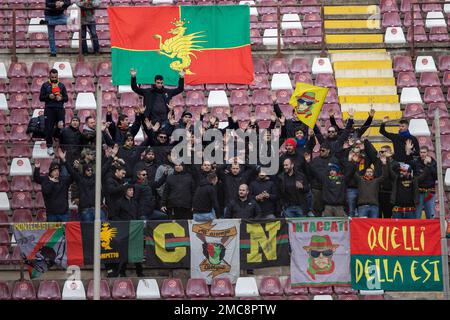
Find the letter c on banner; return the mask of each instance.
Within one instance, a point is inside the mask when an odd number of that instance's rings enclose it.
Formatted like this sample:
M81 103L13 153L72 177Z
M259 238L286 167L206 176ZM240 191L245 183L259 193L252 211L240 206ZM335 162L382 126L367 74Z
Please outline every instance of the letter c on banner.
M171 251L166 251L166 245L165 234L172 234L176 237L186 237L185 229L179 224L175 222L171 222L169 223L163 223L158 225L154 230L153 236L155 241L155 253L162 262L171 263L176 263L183 259L186 255L186 251L187 251L185 247L178 247Z

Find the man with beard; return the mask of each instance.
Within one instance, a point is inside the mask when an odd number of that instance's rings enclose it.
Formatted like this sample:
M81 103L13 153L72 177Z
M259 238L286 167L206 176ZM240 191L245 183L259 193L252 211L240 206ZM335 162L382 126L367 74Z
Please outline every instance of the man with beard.
M113 141L118 144L122 145L127 137L127 136L131 135L135 137L139 131L142 123L144 119L144 107L134 107L135 116L135 120L132 126L129 128L129 119L127 115L123 114L119 115L118 119L117 124L113 121L112 114L112 107L108 106L106 117L106 122L109 123L108 130L110 134Z
M66 157L69 164L73 166L73 161L79 158L81 153L81 147L82 135L80 131L80 120L77 116L72 117L72 118L69 126L62 129L59 135L60 142L60 146L66 153Z
M292 160L288 158L283 161L283 172L280 176L279 187L279 192L283 211L283 216L287 218L300 217L304 216L306 207L307 199L306 197L309 191L309 187L305 177L302 172L295 170L295 165Z
M155 181L155 177L158 166L158 165L155 160L155 153L152 147L148 147L144 152L144 156L142 160L136 163L134 170L134 171L137 176L137 173L143 170L147 171L147 180L151 182Z
M125 168L127 172L126 178L132 181L133 177L134 169L136 165L140 158L142 151L140 147L134 144L134 138L131 134L127 134L123 145L119 147L118 156L119 158L124 160L125 164Z
M153 183L148 180L148 175L146 169L142 169L137 172L137 179L135 185L135 194L134 196L138 204L138 215L139 219L145 220L164 220L168 219L166 214L156 210L155 193L156 188L158 184L165 182L165 174L161 180L157 182Z
M254 199L249 197L249 188L247 184L241 184L239 187L237 199L232 200L225 214L224 218L228 218L231 219L235 218L244 219L254 219L259 216L261 212L259 206Z
M259 218L269 219L276 218L275 213L277 212L276 207L278 197L275 183L268 177L264 168L260 168L257 179L251 182L250 186L251 194L250 193L251 198L255 199L261 210Z
M81 143L84 147L88 147L95 148L96 134L96 120L91 116L87 116L86 119L82 129ZM103 143L108 145L109 146L113 146L114 142L109 135L106 130L107 128L107 124L106 124L102 126L102 135Z
M169 110L168 105L172 97L182 93L184 89L184 79L185 71L180 71L180 77L177 88L173 89L168 89L164 87L163 77L160 75L155 75L155 82L151 88L143 89L138 86L136 78L137 71L133 69L130 69L132 90L139 95L143 96L145 109L145 117L151 119L153 124L157 122L161 124L167 121L167 117Z
M279 170L281 173L283 165L283 164L286 159L290 159L294 164L295 166L295 170L299 171L303 173L305 172L305 161L304 157L302 153L296 151L297 145L297 141L293 138L288 138L285 142L286 151L284 154L280 156L280 161Z

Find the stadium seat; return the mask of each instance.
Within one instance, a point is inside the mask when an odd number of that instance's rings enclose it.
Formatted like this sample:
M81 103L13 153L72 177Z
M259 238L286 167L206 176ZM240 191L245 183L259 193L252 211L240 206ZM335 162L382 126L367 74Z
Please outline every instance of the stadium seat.
M267 65L264 59L265 58L257 58L253 57L253 61L254 69L255 74L267 74L268 72Z
M285 73L281 73L277 74L273 74L271 84L271 90L275 91L276 90L292 90L292 86L291 81L289 77L289 74Z
M406 43L406 39L403 31L401 27L387 27L385 32L385 36L384 41L387 44L402 44Z
M0 192L0 210L5 211L7 211L11 209L10 204L7 193L5 192Z
M282 58L271 58L269 61L269 68L268 70L270 74L281 73L288 73L289 71L288 64L286 60Z
M418 56L416 60L415 70L417 73L428 72L435 72L437 71L434 60L432 56Z
M208 286L205 280L206 279L195 279L191 278L187 280L186 289L186 293L187 297L192 299L195 298L205 298L209 297L209 291Z
M403 24L405 27L409 27L413 25L416 26L424 26L425 24L423 20L422 14L420 12L414 11L414 12L411 16L411 12L406 12L404 15Z
M450 134L450 119L446 118L440 118L439 120L440 134ZM434 120L431 127L431 129L434 135L435 129Z
M5 158L0 158L0 175L7 175L9 171L8 163L7 162Z
M10 81L8 90L10 94L11 93L27 93L30 91L29 88L28 82L26 78L12 78Z
M409 27L407 33L407 37L406 37L408 42L412 42L413 40L413 31L414 33L414 41L420 43L424 43L428 41L428 39L427 34L424 27L422 26L417 26L413 27Z
M422 105L420 104L408 104L405 106L405 110L403 112L403 117L407 119L420 118L424 118L425 116L425 112Z
M255 278L251 277L239 277L236 282L235 291L236 298L237 297L258 297L259 295L258 287Z
M78 93L77 96L75 104L75 108L76 110L89 109L96 109L97 104L96 102L95 95L91 92L81 92L83 93Z
M312 66L312 74L327 73L333 74L333 70L329 58L314 58L314 60Z
M314 295L313 298L313 300L333 300L333 299L332 295Z
M336 285L338 286L334 286L334 292L338 295L355 295L359 292L356 290L352 289L351 285Z
M313 81L310 73L297 73L299 74L295 74L293 84L294 89L296 87L296 83L298 82L310 84L313 84Z
M445 71L443 75L443 79L442 82L443 86L448 87L450 87L450 71Z
M259 46L263 44L263 42L261 34L260 29L257 29L253 28L251 29L250 30L250 41L251 45L255 46Z
M117 92L117 87L112 84L112 82L111 77L99 77L98 80L98 85L101 86L101 91L104 92Z
M8 246L0 246L0 264L8 264L9 262L9 255L10 257Z
M136 106L140 105L139 97L136 93L132 92L126 92L121 94L119 105L123 108L132 108ZM95 108L96 107L92 108L95 109Z
M9 287L7 283L3 281L1 281L0 284L0 300L10 300L11 298L11 293Z
M415 75L414 72L410 71L406 72L399 72L397 78L397 87L401 88L408 87L418 87L418 83Z
M0 112L0 125L8 125L9 123L9 118L6 113L7 112L1 111ZM0 146L0 148L6 146L2 145L4 146ZM0 151L0 157L2 153Z
M270 84L268 78L269 77L265 74L255 74L254 79L252 83L249 87L251 90L260 89L270 89Z
M214 297L233 297L234 295L234 290L232 285L230 279L226 278L220 278L214 277L211 286L211 296Z
M328 91L325 101L325 103L329 103L334 104L339 103L339 100L337 90L334 88L330 88Z
M308 288L306 287L297 287L293 288L291 285L291 279L292 278L288 277L285 284L284 289L285 294L289 296L294 295L308 295Z
M27 158L13 158L12 163L11 161L11 166L9 175L12 176L31 176L32 174L32 170L30 160Z
M282 296L283 294L283 290L279 278L274 276L268 276L270 277L266 277L262 278L259 288L259 292L261 296Z
M15 223L32 222L33 220L32 213L30 209L15 209L12 216L12 222Z
M111 105L113 108L117 108L119 105L119 103L116 97L115 93L109 92L102 92L102 108L105 108Z
M283 14L282 18L282 22L281 24L282 30L295 29L301 29L303 28L301 23L300 21L300 17L298 14L294 13L286 13L288 14Z
M443 13L435 11L436 12L428 12L426 16L425 24L426 28L439 27L447 27L447 25L445 21Z
M308 44L318 44L322 42L323 38L322 29L319 27L313 27L315 28L311 28L305 29L305 43Z
M309 296L307 295L291 295L293 296L288 296L288 300L311 300Z
M359 298L357 294L341 294L337 295L337 300L359 300Z
M9 140L9 135L6 131L6 129L4 125L0 125L0 142L4 142ZM0 172L2 167L0 165Z
M259 26L264 29L275 28L277 28L277 14L275 13L271 13L273 14L267 14L262 16L262 21Z
M10 114L9 119L10 124L15 125L15 124L18 125L28 124L29 120L29 114L28 110L24 109L12 109Z
M36 222L43 222L47 221L46 212L46 210L44 209L38 209L36 215Z
M429 103L434 103L445 102L446 100L443 93L441 88L439 87L426 87L424 93L424 102L428 104Z
M168 279L164 279L161 288L161 296L166 299L173 298L184 298L184 290L183 285L180 279L178 278L170 278Z
M223 90L214 90L209 92L208 101L208 107L214 107L223 106L228 107L229 105L228 99L225 91Z
M63 287L62 296L62 300L86 300L86 295L84 286L82 281L78 280L66 280Z
M53 280L45 280L40 282L37 295L38 300L61 300L61 293L59 285L57 281Z
M314 84L317 86L325 87L330 88L336 88L336 83L333 75L332 74L322 73L317 75Z
M97 63L95 75L98 77L110 77L112 74L112 65L111 61L100 61Z
M8 109L8 103L6 97L7 96L3 93L0 93L0 110L3 111L7 111Z
M415 88L403 88L401 92L400 103L403 104L423 103L420 93L418 89L418 88L413 87Z
M31 281L27 280L21 280L23 281L19 281L15 282L13 287L12 294L12 299L15 300L35 300L36 298L36 293L33 285Z
M203 91L205 90L205 86L202 84L200 85L185 85L184 90L187 91Z
M430 136L417 136L417 139L421 148L423 146L429 147L427 148L431 151L434 151L434 146Z
M414 69L411 61L411 57L407 56L395 56L393 62L393 68L394 72L405 72L414 71Z
M280 13L284 15L285 14L299 14L300 12L300 7L296 6L289 6L292 5L297 5L297 1L293 0L281 0Z
M0 192L9 192L10 190L10 188L7 176L5 175L0 175Z
M411 12L411 3L416 1L412 0L401 0L401 4L400 9L403 13L410 12ZM412 9L413 11L417 11L419 12L421 11L420 6L419 4L414 4L413 8Z
M3 225L1 224L5 224L9 223L9 216L7 211L4 211L0 210L0 228L8 228L9 226Z
M250 102L250 98L248 97L247 90L232 90L230 96L230 105L234 106L235 105L248 105Z
M0 245L9 245L10 243L10 239L8 229L4 228L0 228ZM2 210L4 210L3 208Z
M111 298L111 294L109 285L107 280L101 278L100 283L100 300L110 300ZM91 279L88 284L87 296L88 300L92 300L93 298L94 287L94 283Z
M381 0L380 3L380 9L381 13L392 12L397 12L399 11L398 8L396 1L392 0Z
M11 203L11 207L13 210L16 209L33 209L31 194L30 192L13 192L12 195Z
M303 28L307 29L308 28L321 28L322 26L322 21L321 17L319 13L308 13L310 14L305 14L303 17L303 22L302 24Z
M278 30L276 29L264 29L263 36L263 45L265 46L272 47L276 47L278 44ZM280 34L280 45L283 46L283 39Z
M310 286L309 289L309 293L313 295L332 295L333 293L333 288L330 286Z
M8 104L9 109L29 109L29 105L28 94L26 93L10 93L9 106Z
M40 89L41 89L43 83L47 81L47 79L42 77L36 77L38 78L33 78L31 86L31 93L40 93Z
M79 93L82 92L89 92L94 93L96 89L94 83L93 79L89 77L79 77L76 79L75 86L75 91Z
M34 159L49 159L53 157L47 154L47 149L46 142L44 141L36 141L33 148L32 157Z
M48 77L49 73L49 66L47 62L38 61L34 61L32 64L30 72L30 76L33 78L40 77L44 77L44 78Z
M156 279L140 279L138 283L137 289L136 292L136 298L141 300L146 299L159 299L161 298L159 288Z
M14 176L12 177L11 186L11 191L13 192L22 191L29 192L33 191L31 177L29 176Z
M304 36L303 38L303 33L302 29L288 29L284 31L283 42L284 43L287 45L292 45L303 44L306 42Z
M88 62L82 61L84 62L79 61L81 62L77 62L74 69L74 74L72 74L76 77L93 77L94 75L94 70L91 64Z
M430 29L429 38L430 42L449 42L450 38L449 34L448 33L447 27L443 27L441 26L439 27L433 27Z
M446 134L441 134L441 146L442 150L446 151L450 151L450 135Z
M4 62L0 62L0 80L6 80L8 77L6 70L6 66L5 66Z
M276 93L277 98L277 102L281 105L282 104L288 104L290 99L292 95L292 90L277 90Z
M449 187L450 185L450 168L447 168L445 172L444 183L446 187Z
M302 58L295 58L291 61L290 68L290 72L293 73L311 73L311 66L308 59Z
M35 49L36 48L44 48L48 47L48 34L43 32L40 32L36 33L31 33L29 36L29 48Z
M112 296L113 300L131 300L136 298L135 288L131 279L117 279L113 281Z
M411 135L418 136L430 136L431 134L426 120L424 119L411 119L409 125L409 130L411 134Z
M7 75L9 79L14 78L19 78L23 77L25 78L29 76L28 70L26 64L22 62L21 63L17 62L12 62L9 67Z
M450 116L449 114L445 103L432 103L428 104L427 118L430 120L433 120L434 118L434 114L436 109L439 109L439 118L449 118Z
M383 28L392 27L402 27L400 16L397 12L386 12L388 13L383 13L382 18L382 24L381 24Z
M254 90L251 99L251 103L254 105L263 105L272 104L272 100L270 91L265 89L261 90Z
M439 76L437 72L424 72L420 74L419 86L422 87L438 87L442 84L440 84Z
M73 76L72 68L69 62L65 61L58 61L53 64L53 68L57 70L58 72L58 77L62 79L62 78L66 78L70 79L74 77Z
M443 72L445 71L449 71L450 69L450 55L441 55L443 56L439 56L438 61L438 67L439 71Z

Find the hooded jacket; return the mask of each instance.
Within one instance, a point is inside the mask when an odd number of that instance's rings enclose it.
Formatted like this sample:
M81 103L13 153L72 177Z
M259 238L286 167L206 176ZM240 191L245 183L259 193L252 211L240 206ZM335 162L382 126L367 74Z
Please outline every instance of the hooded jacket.
M192 208L193 206L193 213L206 213L211 212L213 208L217 216L219 210L219 206L217 198L217 193L216 189L212 184L205 180L202 180L199 186L196 190L193 199Z
M135 197L133 197L129 199L125 196L124 196L118 200L117 204L117 208L114 212L116 213L112 216L110 216L110 220L120 221L124 221L139 220L139 206L138 202Z
M408 137L393 133L387 132L385 128L386 124L382 123L380 127L380 133L388 139L392 141L393 145L393 150L394 152L393 159L399 162L411 162L414 156L419 156L419 151L420 149L418 141L416 137L410 134ZM414 151L410 156L406 155L405 146L408 139L412 140L414 147Z
M131 127L128 127L124 129L117 126L113 120L111 113L107 113L106 118L106 122L110 122L108 129L109 132L113 141L119 145L123 145L125 141L128 134L129 134L135 137L141 128L141 124L144 118L143 114L135 114L135 120Z
M78 211L80 212L87 208L91 208L95 207L95 174L92 174L90 177L84 174L84 171L82 174L76 170L70 165L66 165L68 171L73 179L76 183L78 187L79 202Z
M63 150L67 152L66 156L68 160L74 159L73 160L77 159L80 155L81 151L82 135L79 128L75 128L69 125L61 130L60 135L60 144Z
M125 194L128 184L124 181L117 178L113 172L112 176L108 177L106 181L105 188L105 202L108 208L109 217L117 215L115 211L117 208L117 204L118 200L122 198Z
M180 207L181 208L192 208L192 198L195 191L195 185L194 180L191 175L183 170L182 172L175 172L167 177L163 193L161 205L170 208Z
M437 177L437 164L435 160L433 158L431 164L427 165L425 165L423 161L419 158L419 159L415 160L412 164L414 175L421 175L424 171L426 166L427 168L428 166L428 172L425 176L419 183L419 188L423 188L430 189L435 188Z

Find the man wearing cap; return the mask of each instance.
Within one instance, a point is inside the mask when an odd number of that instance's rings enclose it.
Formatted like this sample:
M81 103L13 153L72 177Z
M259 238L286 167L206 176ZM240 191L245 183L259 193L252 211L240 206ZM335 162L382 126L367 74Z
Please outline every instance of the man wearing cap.
M327 235L323 236L317 235L313 235L310 240L310 245L302 247L307 251L309 257L308 260L308 267L307 272L312 280L316 280L316 275L324 275L333 273L335 269L335 264L333 260L333 256L339 246L332 243L331 238Z
M291 159L295 166L295 170L305 173L305 161L304 157L302 153L296 151L297 145L297 141L293 138L289 138L285 141L285 145L286 151L283 155L280 156L280 161L279 170L281 173L283 165L285 159Z
M140 158L142 151L141 147L134 144L134 136L128 133L123 144L120 148L119 146L118 157L125 161L125 168L127 172L125 177L130 180L133 179L134 169L136 165Z
M80 120L77 116L73 116L71 120L70 125L62 129L59 134L60 143L60 147L66 152L66 157L69 164L73 166L73 161L79 158L81 153L82 135L80 131Z
M42 193L45 205L47 218L47 222L66 222L70 220L70 214L68 204L69 188L72 183L72 176L60 176L60 165L53 162L50 166L48 176L44 176L40 175L40 163L36 161L33 177L34 182L40 184L42 188Z
M151 119L152 123L158 122L162 124L167 121L167 116L169 111L168 104L173 97L183 92L184 88L184 79L185 71L181 71L178 83L178 87L174 89L168 89L164 87L164 83L163 76L159 75L155 75L155 82L151 88L144 89L137 85L136 75L137 71L133 69L130 69L132 90L139 95L143 96L145 109L145 117Z

